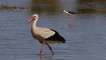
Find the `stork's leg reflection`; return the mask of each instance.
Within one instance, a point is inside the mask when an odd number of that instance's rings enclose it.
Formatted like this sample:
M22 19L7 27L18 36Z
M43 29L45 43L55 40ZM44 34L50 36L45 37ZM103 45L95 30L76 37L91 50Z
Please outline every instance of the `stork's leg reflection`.
M40 59L41 60L46 60L44 59L48 60L52 60L53 55L47 56L49 55L39 55Z

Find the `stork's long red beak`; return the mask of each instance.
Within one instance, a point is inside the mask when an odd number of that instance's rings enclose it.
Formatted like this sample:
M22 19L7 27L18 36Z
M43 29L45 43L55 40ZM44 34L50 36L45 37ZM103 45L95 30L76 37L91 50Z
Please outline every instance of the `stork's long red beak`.
M30 20L27 20L29 21L25 24L28 24L35 19L34 18L33 16Z

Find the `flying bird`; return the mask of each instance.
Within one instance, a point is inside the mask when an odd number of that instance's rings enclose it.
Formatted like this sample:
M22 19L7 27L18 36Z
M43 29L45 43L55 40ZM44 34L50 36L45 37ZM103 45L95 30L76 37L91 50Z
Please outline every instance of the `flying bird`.
M52 49L49 45L49 44L54 43L65 43L65 39L61 36L60 36L58 32L52 29L47 28L37 27L36 24L38 20L39 16L36 14L35 13L32 17L26 24L28 24L32 21L34 21L31 28L31 32L33 37L39 41L42 45L40 52L40 56L42 54L44 45L47 45L51 51L52 53L53 55L54 53Z

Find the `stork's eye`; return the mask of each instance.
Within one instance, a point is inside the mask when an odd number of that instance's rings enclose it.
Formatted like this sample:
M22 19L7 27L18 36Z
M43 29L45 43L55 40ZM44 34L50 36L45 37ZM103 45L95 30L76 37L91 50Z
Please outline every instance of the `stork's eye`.
M33 16L34 19L36 16Z

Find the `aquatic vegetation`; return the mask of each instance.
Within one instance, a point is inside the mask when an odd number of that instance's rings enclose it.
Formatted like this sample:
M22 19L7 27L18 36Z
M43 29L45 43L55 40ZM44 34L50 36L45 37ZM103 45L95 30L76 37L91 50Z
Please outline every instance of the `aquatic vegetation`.
M0 9L1 10L6 10L17 11L21 11L25 9L28 11L28 8L26 7L20 6L22 7L16 6L10 6L6 3L7 4L1 4Z

